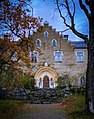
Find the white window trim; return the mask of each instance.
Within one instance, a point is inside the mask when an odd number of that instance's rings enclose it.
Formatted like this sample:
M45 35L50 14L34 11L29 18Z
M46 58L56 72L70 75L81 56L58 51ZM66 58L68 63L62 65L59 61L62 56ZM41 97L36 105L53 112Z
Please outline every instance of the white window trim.
M84 51L76 51L75 55L76 53L76 61L79 62L84 62ZM83 54L83 60L78 60L77 58L77 54L78 52L82 52Z
M61 52L62 57L63 55L63 52L62 51L54 51L54 56L55 58L55 53L58 52L56 53ZM63 57L62 60L62 61L54 61L57 62L62 62L63 60Z

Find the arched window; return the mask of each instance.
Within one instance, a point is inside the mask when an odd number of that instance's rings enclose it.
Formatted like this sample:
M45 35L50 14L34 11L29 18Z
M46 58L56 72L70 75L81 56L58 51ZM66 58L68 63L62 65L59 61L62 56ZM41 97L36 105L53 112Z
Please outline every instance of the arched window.
M38 39L36 41L36 47L40 47L41 45L41 41L42 40Z
M57 42L54 38L52 41L52 46L56 47L57 46Z
M80 84L81 86L85 86L86 84L86 79L83 75L80 79Z
M48 36L48 32L46 30L44 33L44 38L47 38Z

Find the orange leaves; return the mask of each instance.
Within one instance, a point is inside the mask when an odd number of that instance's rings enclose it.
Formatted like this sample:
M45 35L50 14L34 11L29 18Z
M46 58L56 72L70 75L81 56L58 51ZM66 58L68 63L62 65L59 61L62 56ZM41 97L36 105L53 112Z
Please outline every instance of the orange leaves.
M31 36L33 32L33 31L37 31L41 32L43 29L42 25L41 27L42 18L38 17L39 18L32 17L31 13L28 12L32 12L32 9L27 9L30 8L29 0L21 2L20 0L15 2L14 4L11 0L7 0L0 3L0 29L1 33L0 35L3 35L7 33L9 33L11 34L7 37L2 38L4 39L0 39L0 60L2 67L4 63L14 67L27 65L30 63L29 50L35 50L34 49L34 42ZM10 38L16 38L15 37L21 40L16 41L14 41ZM16 61L11 59L15 53L15 59L17 59ZM27 2L29 3L27 3L25 7L25 4ZM26 6L29 5L29 7ZM32 49L31 48L32 46Z
M39 26L38 28L38 32L42 32L43 30L43 26Z

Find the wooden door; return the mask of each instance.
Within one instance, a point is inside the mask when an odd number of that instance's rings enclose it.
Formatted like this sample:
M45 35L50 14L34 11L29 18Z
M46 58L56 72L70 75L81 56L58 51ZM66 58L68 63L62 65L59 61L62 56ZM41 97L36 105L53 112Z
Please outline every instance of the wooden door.
M49 77L48 76L44 76L43 81L43 88L49 87Z

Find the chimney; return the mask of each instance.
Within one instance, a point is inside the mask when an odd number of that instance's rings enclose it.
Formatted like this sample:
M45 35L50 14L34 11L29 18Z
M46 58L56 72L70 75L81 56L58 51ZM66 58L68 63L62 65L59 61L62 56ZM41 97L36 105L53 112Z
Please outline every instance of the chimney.
M64 38L68 40L68 35L64 35Z

